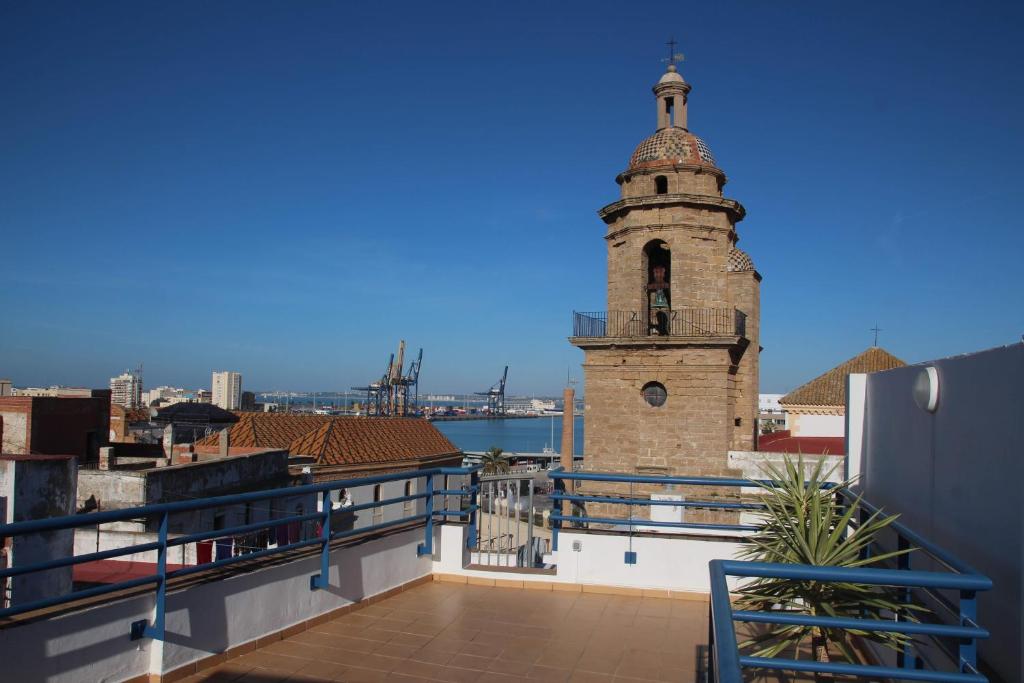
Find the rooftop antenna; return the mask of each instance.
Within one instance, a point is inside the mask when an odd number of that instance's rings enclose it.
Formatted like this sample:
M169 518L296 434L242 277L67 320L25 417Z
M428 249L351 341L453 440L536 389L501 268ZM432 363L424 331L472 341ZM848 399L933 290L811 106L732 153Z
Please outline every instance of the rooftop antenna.
M684 55L675 51L677 43L674 38L671 38L666 44L668 48L668 55L666 59L661 60L669 65L669 70L675 70L675 64L684 61Z
M878 333L883 330L877 326L877 322L874 327L869 330L874 332L874 341L873 346L876 347L878 346Z

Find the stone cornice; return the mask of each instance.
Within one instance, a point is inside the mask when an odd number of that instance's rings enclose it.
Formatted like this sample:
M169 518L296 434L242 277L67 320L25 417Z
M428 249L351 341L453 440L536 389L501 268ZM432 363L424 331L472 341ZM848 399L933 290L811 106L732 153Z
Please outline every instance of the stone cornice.
M840 416L845 414L845 406L804 405L788 405L782 404L782 407L785 412L796 414L827 415Z
M679 229L686 230L690 232L704 234L714 232L720 232L726 234L732 234L734 230L705 224L681 222L667 224L661 223L626 226L605 235L604 239L609 240L614 240L626 235L637 232L644 232L665 229Z
M618 215L639 208L652 208L683 205L721 210L731 214L735 223L741 220L745 217L745 210L741 204L734 200L722 197L684 193L656 195L623 199L608 205L598 211L599 216L607 223L611 223Z
M677 348L723 348L738 347L744 344L745 340L741 336L731 335L721 336L695 336L691 337L675 336L658 337L654 336L626 337L572 337L568 339L571 344L582 349L615 349L619 348L655 350Z
M620 184L628 178L640 175L647 175L662 174L666 172L673 172L677 173L686 171L698 174L708 174L721 178L723 186L728 180L726 174L720 169L709 163L677 163L670 160L659 159L641 163L622 172L616 177L616 182Z

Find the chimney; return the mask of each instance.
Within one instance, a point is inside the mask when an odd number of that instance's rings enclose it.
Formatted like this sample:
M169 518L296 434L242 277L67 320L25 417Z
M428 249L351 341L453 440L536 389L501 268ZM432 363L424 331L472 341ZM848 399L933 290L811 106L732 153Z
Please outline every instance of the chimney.
M220 431L218 442L219 448L219 457L228 457L230 446L230 428L225 428Z
M99 448L99 469L105 471L110 470L115 460L113 452L115 448L108 446Z
M563 408L562 433L560 455L561 466L565 472L572 472L574 465L574 390L571 386L564 389L563 396ZM562 501L562 515L570 514L570 506L568 501Z

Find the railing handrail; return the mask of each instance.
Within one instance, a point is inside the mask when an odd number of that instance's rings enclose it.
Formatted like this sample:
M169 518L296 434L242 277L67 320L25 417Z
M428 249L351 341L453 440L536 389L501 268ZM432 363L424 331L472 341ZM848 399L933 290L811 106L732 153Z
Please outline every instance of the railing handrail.
M743 680L742 669L748 667L901 679L958 683L985 682L986 677L978 673L975 658L976 639L989 637L989 632L974 622L975 601L973 592L990 590L993 582L982 574L954 574L868 567L848 567L797 565L729 560L712 560L709 564L711 582L710 649L710 679L726 683L739 683ZM812 615L787 610L733 611L727 580L728 576L748 578L771 578L850 583L908 588L960 590L959 623L950 625L895 620L885 621L864 618ZM734 621L834 628L869 633L876 631L960 639L961 645L957 672L916 668L903 651L903 664L895 667L840 663L828 663L772 657L745 656L740 654L733 625Z
M354 488L397 480L416 479L438 474L443 475L447 474L466 475L479 470L479 466L465 468L453 467L442 467L401 472L361 478L356 478L249 492L132 507L10 523L0 525L0 536L9 536L97 525L110 522L149 517L165 513L177 513L285 497L313 494L345 488Z
M721 563L726 575L756 578L778 578L809 581L836 582L842 581L870 585L984 591L992 589L992 582L988 577L978 574L960 574L874 567L846 567L823 565L792 564L729 560L716 560Z
M434 517L446 518L453 516L467 518L469 539L475 539L477 506L473 498L479 489L477 476L480 467L439 467L312 484L68 516L0 525L0 538L93 526L110 521L156 517L159 521L158 540L109 550L10 566L0 570L0 578L27 574L143 552L157 551L156 570L150 575L81 590L0 608L0 617L10 616L149 584L156 584L156 615L151 625L144 621L132 623L132 638L149 637L162 640L164 636L165 599L168 579L316 545L320 545L320 573L309 578L311 591L326 588L331 542L351 536L421 522L425 525L424 542L417 547L417 555L432 555ZM319 510L306 514L288 514L258 522L170 538L168 532L168 520L173 513L231 506L255 501L313 495L320 493ZM320 527L315 537L295 540L279 545L168 571L167 566L167 549L188 542L232 537L239 534L317 520ZM345 488L357 488L390 481L414 480L427 478L427 491L334 510L329 492ZM426 499L425 511L369 526L331 531L331 516L420 499ZM470 505L464 510L434 509L433 499L446 496L470 497ZM470 476L470 484L463 489L435 488L434 477L444 475Z
M581 481L598 481L628 483L650 483L659 484L746 487L757 487L756 483L752 480L737 478L713 477L683 477L652 475L637 475L625 473L614 473L575 471L567 472L559 466L548 470L549 478L558 480L563 479ZM770 486L770 481L764 480L760 482Z
M686 306L677 306L670 308L651 310L644 309L593 311L573 311L573 336L582 338L656 336L685 337L745 336L746 314L734 306L712 307Z
M620 473L588 472L567 472L560 466L550 469L547 475L553 480L592 481L621 483L660 484L699 486L755 487L759 484L772 487L775 483L771 480L759 480L719 477L682 477ZM915 532L897 519L890 524L890 528L909 542L952 571L965 575L982 575L976 569L966 562ZM878 513L881 518L886 519L894 516L862 498L859 505L870 514ZM847 488L839 489L834 483L824 482L822 488L835 488L838 494L848 501L856 500L859 494ZM587 496L557 493L552 497L562 500L587 502ZM649 503L641 499L622 499L620 504L633 505L645 505ZM660 504L686 506L701 506L699 502L687 505L685 501L679 502L655 502L650 505ZM703 507L727 505L710 501Z

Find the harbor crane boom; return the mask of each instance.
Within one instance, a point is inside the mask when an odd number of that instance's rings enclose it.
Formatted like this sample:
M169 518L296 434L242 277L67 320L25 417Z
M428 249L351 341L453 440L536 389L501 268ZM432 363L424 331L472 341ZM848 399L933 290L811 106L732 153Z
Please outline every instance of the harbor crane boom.
M407 371L403 372L405 349L405 340L400 340L397 354L391 354L384 373L379 380L366 386L352 388L353 390L366 392L367 414L379 416L408 416L418 411L418 382L420 370L422 364L423 350L419 350L417 358L409 364Z
M498 382L485 392L475 392L475 395L486 396L488 404L488 413L493 416L503 416L506 414L505 407L505 392L508 370L508 366L506 365L502 375Z

